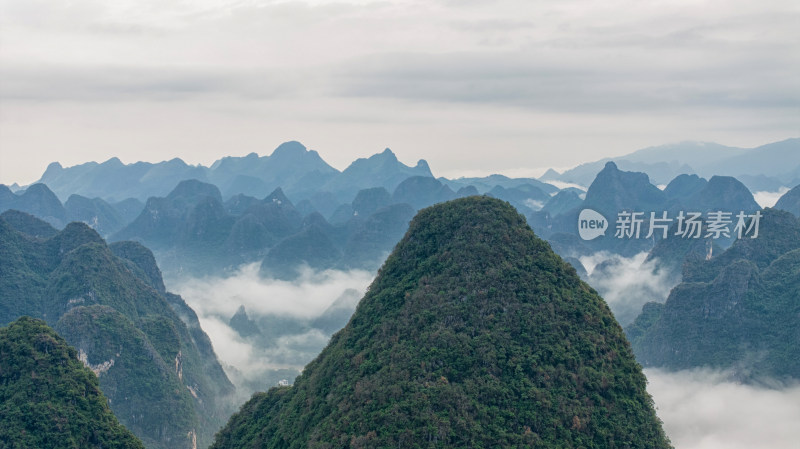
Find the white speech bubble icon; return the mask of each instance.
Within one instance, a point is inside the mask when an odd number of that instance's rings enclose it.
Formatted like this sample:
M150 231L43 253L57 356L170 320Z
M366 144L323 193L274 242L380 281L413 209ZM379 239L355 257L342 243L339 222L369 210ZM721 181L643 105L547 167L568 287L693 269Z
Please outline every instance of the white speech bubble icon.
M584 240L592 240L602 235L604 235L608 227L608 220L601 214L591 209L583 209L580 213L578 219L578 230L580 237Z

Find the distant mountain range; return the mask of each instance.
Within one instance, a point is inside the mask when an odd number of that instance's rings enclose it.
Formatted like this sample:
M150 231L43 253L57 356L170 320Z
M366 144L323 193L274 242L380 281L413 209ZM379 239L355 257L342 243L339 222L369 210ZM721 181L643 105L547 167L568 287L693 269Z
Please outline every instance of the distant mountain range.
M91 162L66 168L55 162L50 165L37 183L46 184L62 200L73 194L94 198L99 197L113 204L131 197L143 202L152 197L166 196L180 181L194 179L216 185L225 198L240 194L262 198L279 187L296 201L312 200L317 192L329 192L340 203L350 202L360 189L380 186L392 191L405 179L412 176L433 176L426 162L421 159L414 168L402 164L389 149L366 159L358 159L341 172L327 164L316 151L310 150L298 142L286 142L277 147L270 156L259 156L253 153L243 157L226 157L215 162L209 167L189 165L179 159L156 163L139 162L125 165L115 157L103 163Z
M644 238L650 229L644 227L639 238L615 239L615 229L609 229L604 236L588 241L580 238L577 227L578 213L587 207L602 213L612 226L619 212L627 210L648 214L667 212L673 217L682 210L705 213L716 210L751 212L760 208L745 185L736 177L715 175L708 179L689 173L678 174L659 189L646 173L623 170L617 162L605 162L584 191L569 187L562 190L533 178L509 178L501 175L456 179L434 178L424 160L412 167L401 164L390 150L354 162L340 173L325 163L316 152L294 141L281 144L270 156L226 157L207 168L196 167L192 170L177 160L156 164L91 163L65 169L53 166L43 178L58 184L67 200L63 205L48 185L36 184L17 192L0 185L0 210L15 209L31 213L60 228L70 221L82 221L113 241L135 239L154 249L163 270L170 275L185 273L203 274L224 272L243 263L261 261L263 275L291 279L303 264L315 269L338 268L376 268L404 232L414 210L460 197L483 194L508 201L524 215L537 234L548 240L559 254L573 259L603 250L628 256L652 249L661 237ZM628 160L638 163L669 156L705 166L729 156L735 162L759 150L767 156L777 154L792 164L797 138L748 150L711 145L687 144L649 148L632 154ZM176 185L162 195L150 196L145 204L135 197L114 202L73 192L105 194L108 198L166 189L170 178ZM591 173L599 162L576 168ZM729 246L731 237L714 242L722 248ZM790 209L791 194L780 205ZM197 174L201 179L178 179ZM261 192L257 197L240 191Z
M296 202L318 199L321 192L331 195L340 204L351 202L358 190L381 186L392 192L406 178L414 176L433 177L427 162L421 159L415 166L405 166L389 149L368 158L358 159L341 172L326 163L316 151L308 149L297 141L282 143L268 156L259 156L255 152L243 157L225 157L208 166L190 166L178 158L158 163L139 162L125 165L115 157L103 163L90 162L66 168L54 161L37 182L45 184L64 202L72 193L89 198L101 198L112 204L132 197L143 202L153 196L164 196L182 180L193 179L217 185L225 199L240 194L262 198L279 187ZM776 191L780 187L800 184L800 138L793 138L750 149L730 147L713 143L687 142L646 148L626 155L583 164L561 173L549 169L540 179L525 178L511 179L498 174L480 178L439 179L456 193L461 187L474 186L481 195L498 186L507 189L529 184L552 196L558 189L546 182L556 181L588 186L607 162L614 161L623 170L647 173L655 185L664 185L680 174L695 174L708 178L715 175L735 176L753 191ZM20 189L16 184L10 190L16 191Z
M791 138L786 140L748 149L726 146L714 143L694 142L685 142L646 148L623 156L602 159L594 162L585 163L562 173L548 171L540 180L545 181L559 181L588 186L608 161L614 161L621 169L647 173L656 185L666 184L672 179L681 174L696 174L703 177L718 175L735 176L753 191L775 191L782 186L792 186L800 184L800 138Z

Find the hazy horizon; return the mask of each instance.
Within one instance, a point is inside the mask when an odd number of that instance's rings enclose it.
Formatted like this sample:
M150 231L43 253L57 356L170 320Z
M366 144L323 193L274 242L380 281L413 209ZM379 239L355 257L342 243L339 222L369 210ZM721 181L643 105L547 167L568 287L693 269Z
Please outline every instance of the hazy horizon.
M139 2L78 0L54 4L33 0L0 0L0 182L25 184L37 180L49 162L58 161L66 166L118 157L124 161L157 161L179 157L190 164L207 163L226 155L265 154L282 141L296 139L316 150L336 169L389 147L406 163L425 158L438 175L520 172L530 173L628 153L653 145L689 140L749 148L797 135L800 118L800 60L794 51L800 36L797 3L783 0L655 3L626 0L610 3L575 0L559 2L517 0L454 2L447 0L223 0Z

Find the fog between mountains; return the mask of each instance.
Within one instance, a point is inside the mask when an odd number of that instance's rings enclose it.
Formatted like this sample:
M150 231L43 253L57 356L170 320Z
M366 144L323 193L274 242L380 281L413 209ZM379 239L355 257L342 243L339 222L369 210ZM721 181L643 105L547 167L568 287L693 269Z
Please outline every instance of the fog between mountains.
M676 449L748 449L759 448L782 449L795 449L800 439L800 385L796 384L782 389L772 389L729 382L729 373L705 369L681 371L671 373L656 369L645 369L644 373L648 379L648 392L653 396L659 417L663 421L665 431Z
M309 320L318 316L347 289L354 288L363 293L373 278L373 273L362 271L343 272L335 271L314 272L307 270L294 282L259 278L257 264L244 265L231 277L189 278L169 281L169 289L181 294L197 313L204 329L211 338L218 357L239 372L230 377L243 376L245 382L258 383L265 389L273 385L274 370L290 368L279 373L282 377L289 378L317 355L331 337L316 329L279 337L271 348L257 347L241 337L227 323L240 305L244 305L251 320L272 314L290 319ZM743 385L729 381L728 373L705 369L682 371L672 373L657 369L645 369L649 389L667 433L676 449L749 449L753 448L794 449L800 438L800 384L778 389ZM673 284L665 274L656 273L652 263L643 264L645 253L629 258L614 256L618 262L593 282L615 312L631 315L646 300L665 300ZM590 273L610 255L596 254L580 259Z
M256 321L266 317L275 317L290 325L303 324L319 316L335 301L349 290L356 289L359 299L374 277L373 273L357 270L347 272L332 270L317 272L305 268L297 280L291 281L260 278L258 263L241 266L232 276L222 277L186 278L167 280L169 289L181 295L197 314L203 328L212 340L216 354L223 363L234 368L249 382L255 382L269 370L284 369L300 370L319 353L331 336L318 329L308 328L285 333L272 341L268 347L260 346L252 340L243 338L229 326L229 321L240 306L244 306L249 318ZM229 372L235 383L238 373Z
M648 253L644 252L628 258L605 252L600 252L579 259L586 269L589 275L588 283L599 292L608 304L619 323L623 326L630 324L639 314L644 304L651 301L664 303L670 291L678 283L679 278L667 271L657 269L658 262L654 260L645 262ZM610 262L603 266L602 270L596 269L598 265L605 262Z

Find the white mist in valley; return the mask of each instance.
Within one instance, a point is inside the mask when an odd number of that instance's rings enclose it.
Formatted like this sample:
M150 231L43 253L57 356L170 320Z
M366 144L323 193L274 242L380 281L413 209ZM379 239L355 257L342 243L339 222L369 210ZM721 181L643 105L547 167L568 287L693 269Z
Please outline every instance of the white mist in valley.
M790 190L788 187L782 187L777 191L773 192L767 191L758 191L753 193L753 196L756 202L763 208L769 207L773 207L782 196Z
M648 380L648 391L653 397L658 415L663 421L665 431L676 449L750 449L755 448L796 449L800 440L800 384L777 389L742 384L730 381L730 376L724 372L703 369L669 372L656 369L645 369Z
M664 303L670 291L679 281L679 276L664 269L659 269L657 260L646 261L648 253L643 252L631 257L625 257L605 252L599 252L590 256L580 257L580 261L588 273L588 283L599 292L614 313L617 320L622 326L627 326L638 316L644 304L651 301Z
M327 343L334 329L320 329L318 322L326 314L338 314L340 319L349 317L375 274L364 270L342 271L335 270L317 271L304 268L298 278L291 281L261 278L258 263L241 266L233 275L222 277L184 278L167 280L169 289L181 295L197 314L202 327L211 339L218 357L233 381L245 390L266 389L273 385L277 376L292 381L302 368L316 356ZM230 320L241 306L263 335L244 337L231 326Z
M259 274L259 263L252 263L240 267L233 275L221 277L185 278L165 281L171 284L167 287L182 296L199 315L217 315L231 317L241 305L245 306L248 314L289 316L301 318L313 318L319 315L337 299L345 290L352 289L364 291L374 277L374 273L363 270L343 271L334 270L316 271L307 268L302 270L298 278L290 281L267 278L262 278Z
M331 334L314 326L318 319L333 310L350 314L375 275L365 271L304 271L296 281L286 281L260 278L257 265L245 265L232 276L221 277L187 278L169 281L169 289L180 294L197 313L203 328L212 340L216 352L233 382L238 386L242 402L254 391L268 389L282 379L292 381L328 342ZM646 368L648 388L667 433L676 449L748 449L758 447L781 449L795 448L800 437L800 386L796 385L775 389L740 384L731 381L727 373L702 369L674 372ZM666 273L661 273L641 254L628 258L600 253L580 259L593 279L593 285L606 299L612 309L630 315L647 300L664 301L675 281ZM276 326L274 338L266 345L250 337L243 337L229 325L230 319L243 304L249 317L263 327Z

